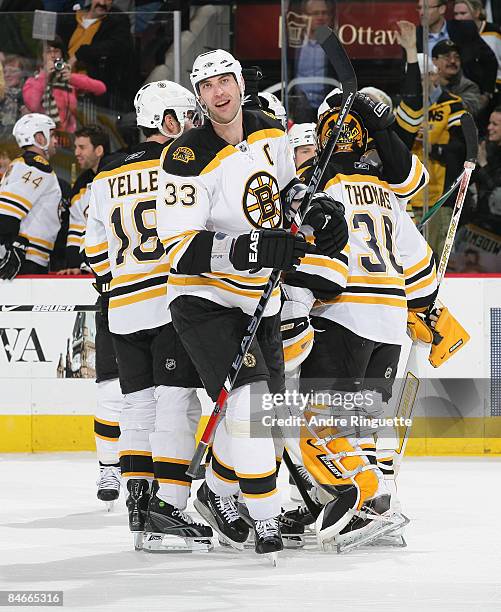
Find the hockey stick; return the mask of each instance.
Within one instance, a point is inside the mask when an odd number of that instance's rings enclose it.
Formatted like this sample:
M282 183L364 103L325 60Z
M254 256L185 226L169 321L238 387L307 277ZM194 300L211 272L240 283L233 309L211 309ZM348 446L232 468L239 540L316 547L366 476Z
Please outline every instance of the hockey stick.
M441 207L449 197L459 186L464 175L464 170L457 178L451 186L447 192L442 195L423 217L419 224L417 226L418 230L421 230L431 219Z
M305 212L309 207L311 200L317 189L339 137L343 123L352 105L357 89L357 80L351 63L342 45L336 35L326 25L316 29L316 38L324 50L329 61L335 68L343 85L343 91L340 111L327 145L322 152L314 170L303 199L296 213L291 226L291 233L297 234ZM242 340L240 347L233 361L225 381L216 401L215 406L196 449L192 460L185 473L194 478L211 441L219 419L220 414L224 407L229 394L233 388L245 356L255 336L259 324L272 293L278 282L281 274L281 270L274 270L271 274Z
M463 206L471 176L475 168L478 151L478 134L473 118L468 112L461 116L461 125L465 139L466 147L466 160L464 164L464 170L461 176L460 184L448 230L437 269L437 293L434 304L430 307L431 311L438 302L438 292L444 277L454 242ZM419 379L416 375L416 369L417 363L416 356L417 348L414 342L409 355L404 377L405 379L396 413L397 417L402 416L406 418L411 418L419 386ZM399 465L404 454L411 427L407 427L400 445L396 452L396 457ZM395 466L395 477L399 466Z
M309 493L304 484L304 482L299 473L297 467L292 460L286 448L284 449L283 458L285 464L303 500L311 515L316 519L319 514L319 508L313 501Z
M101 306L96 304L92 305L44 304L34 304L30 305L0 305L0 312L57 312L95 312L100 310Z

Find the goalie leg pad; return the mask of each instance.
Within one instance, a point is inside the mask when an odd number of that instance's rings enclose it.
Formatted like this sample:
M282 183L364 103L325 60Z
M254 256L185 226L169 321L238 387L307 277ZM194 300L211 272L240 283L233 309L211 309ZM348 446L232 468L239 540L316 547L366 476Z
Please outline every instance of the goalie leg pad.
M441 311L434 330L434 338L429 358L429 361L434 368L438 367L444 363L460 349L471 339L468 333L454 317L447 308L443 307Z

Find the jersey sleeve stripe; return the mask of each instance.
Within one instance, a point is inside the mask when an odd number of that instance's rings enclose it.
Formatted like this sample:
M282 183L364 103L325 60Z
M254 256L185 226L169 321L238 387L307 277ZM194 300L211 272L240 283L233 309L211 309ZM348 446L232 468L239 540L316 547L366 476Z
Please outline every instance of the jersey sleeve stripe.
M44 260L48 262L50 255L46 252L40 248L32 246L31 246L26 249L26 255L31 255L39 257Z
M410 278L417 272L428 267L433 257L433 252L430 246L427 244L427 253L425 257L418 262L412 266L404 270L404 275L406 279Z
M416 155L412 155L412 165L407 179L401 183L395 184L390 184L390 187L397 197L406 199L411 197L424 186L428 179L428 173L421 162Z
M98 254L104 251L108 251L108 242L104 242L96 245L86 245L85 250L87 255L91 255Z
M33 205L30 201L23 197L17 194L11 192L3 191L0 194L0 199L6 198L12 200L25 207L30 211Z
M97 274L101 276L105 275L106 274L111 271L110 267L110 263L109 260L107 260L101 264L97 264L95 265L91 264L92 270Z
M412 296L413 293L417 292L426 287L432 285L436 286L436 275L434 272L430 277L425 279L418 283L413 286L406 288L407 294L408 296Z
M12 206L8 204L4 203L0 201L0 211L4 210L8 215L9 216L14 217L19 220L21 220L25 217L27 213L18 207Z
M72 197L71 200L70 206L74 206L80 199L83 196L87 189L86 187L79 189L79 192Z
M35 244L39 246L45 247L50 250L54 247L54 243L42 239L35 236L31 236L24 233L20 233L20 236L28 240L31 244Z

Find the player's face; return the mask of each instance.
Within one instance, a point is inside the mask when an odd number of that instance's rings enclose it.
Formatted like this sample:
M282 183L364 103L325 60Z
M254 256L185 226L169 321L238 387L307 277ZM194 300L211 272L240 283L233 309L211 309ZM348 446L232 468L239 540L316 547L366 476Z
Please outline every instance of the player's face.
M225 124L233 120L239 111L241 104L241 94L240 89L233 74L226 74L206 79L199 84L199 91L201 100L206 105L210 117L217 122Z
M459 54L455 51L448 52L450 53L440 55L433 60L438 69L438 73L441 77L448 78L453 77L457 75L461 67L461 60Z
M316 151L316 147L313 143L309 145L303 145L296 147L295 152L295 163L297 169L303 163L314 156Z
M96 149L88 136L80 136L75 139L74 151L77 161L81 169L84 170L92 168L99 162L100 158L96 153Z
M473 14L471 13L470 9L467 4L463 3L458 3L454 5L454 20L473 20L474 18Z
M488 139L491 142L501 145L501 112L493 112L490 116L489 122L487 127Z
M57 134L55 130L51 130L50 132L50 136L48 150L47 152L49 157L52 157L56 153L58 145L58 139Z

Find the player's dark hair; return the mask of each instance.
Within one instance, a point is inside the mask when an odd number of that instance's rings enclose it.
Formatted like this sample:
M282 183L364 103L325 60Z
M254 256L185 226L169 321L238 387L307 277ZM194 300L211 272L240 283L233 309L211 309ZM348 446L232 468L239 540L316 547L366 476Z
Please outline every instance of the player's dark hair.
M158 128L148 128L140 125L140 129L142 133L145 138L148 138L157 134L161 134ZM168 109L164 111L164 116L163 114L162 123L165 118L169 113L177 122L177 117L175 111L172 109Z
M75 132L75 137L88 137L94 148L100 145L103 147L103 156L109 153L110 149L110 142L108 134L98 125L92 124L81 128Z

